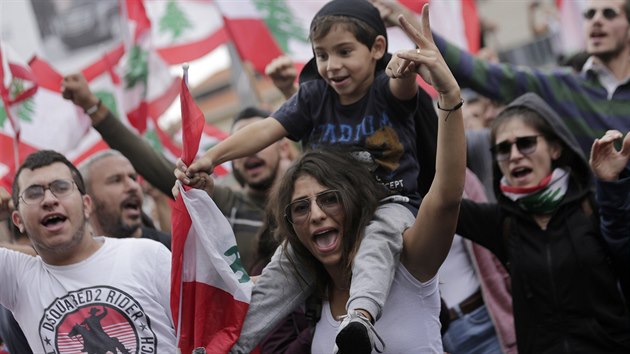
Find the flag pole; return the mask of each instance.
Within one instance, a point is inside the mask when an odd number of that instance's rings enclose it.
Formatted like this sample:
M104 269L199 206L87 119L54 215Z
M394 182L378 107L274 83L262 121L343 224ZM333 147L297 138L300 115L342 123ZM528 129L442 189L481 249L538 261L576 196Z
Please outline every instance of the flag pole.
M231 81L232 87L240 101L241 106L258 106L262 101L261 95L256 88L254 76L251 69L249 69L245 62L241 58L233 43L228 43L227 45L230 56L231 66Z
M13 147L14 157L15 171L18 171L19 167L19 141L17 135L15 136L13 140Z
M182 66L183 72L183 79L186 85L187 87L188 85L188 73L189 65L188 63L184 63Z
M181 338L182 317L183 307L183 299L182 301L183 293L183 283L184 282L180 281L179 288L179 294L178 313L176 335L176 339L178 350L178 354L181 354L180 342ZM183 77L182 79L187 88L188 85L188 74L189 64L185 62L182 66L183 73ZM182 128L182 141L184 141L184 137L185 133ZM180 92L180 105L181 103L181 96L184 92ZM182 198L181 195L177 197L178 199ZM179 185L179 180L177 184ZM183 155L179 157L183 157ZM183 123L182 126L183 129Z

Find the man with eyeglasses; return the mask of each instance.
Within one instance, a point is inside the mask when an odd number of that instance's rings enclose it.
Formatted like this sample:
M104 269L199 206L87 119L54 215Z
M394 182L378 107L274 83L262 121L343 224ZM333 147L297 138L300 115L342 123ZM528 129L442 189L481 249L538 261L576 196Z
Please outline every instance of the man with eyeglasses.
M176 351L173 324L170 315L170 253L166 247L154 241L132 238L120 239L93 235L88 223L93 204L91 197L86 194L84 182L78 170L62 155L54 151L44 150L29 155L17 172L12 189L12 199L16 209L11 212L12 221L21 231L27 234L39 256L34 257L0 247L0 304L11 310L24 333L34 353L66 353L77 349L77 343L83 345L84 352L97 348L113 353L144 352L172 353ZM96 309L101 313L100 326L87 326L83 324ZM9 212L3 202L0 214Z
M558 69L547 71L504 64L491 63L475 57L449 43L434 33L435 41L460 86L470 88L483 95L499 102L506 103L527 92L534 92L541 96L562 118L576 137L583 151L588 155L594 139L601 136L609 129L624 131L630 131L630 0L589 0L584 13L586 49L590 56L580 73L576 73L568 69Z

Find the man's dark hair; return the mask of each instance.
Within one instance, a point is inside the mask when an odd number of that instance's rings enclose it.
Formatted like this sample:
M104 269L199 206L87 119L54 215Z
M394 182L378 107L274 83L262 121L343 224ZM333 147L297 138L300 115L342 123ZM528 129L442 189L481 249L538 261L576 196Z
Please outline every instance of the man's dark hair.
M266 110L251 106L249 106L238 112L234 118L232 124L232 129L236 123L241 120L246 119L257 117L266 118L270 116L272 113Z
M628 21L630 24L630 0L626 0L625 3L624 10L625 8L625 14Z
M15 176L12 186L12 197L15 207L17 208L19 201L19 189L18 180L21 173L24 169L34 170L51 165L58 162L67 166L70 170L74 182L82 195L86 194L83 178L78 170L65 156L55 151L49 150L40 150L28 156L19 168Z

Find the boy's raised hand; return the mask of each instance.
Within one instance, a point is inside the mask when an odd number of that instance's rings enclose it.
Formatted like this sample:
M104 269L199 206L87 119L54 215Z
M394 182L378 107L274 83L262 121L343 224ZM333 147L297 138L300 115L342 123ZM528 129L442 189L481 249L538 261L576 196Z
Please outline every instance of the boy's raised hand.
M418 49L399 52L395 54L403 60L397 69L391 68L395 75L403 75L408 72L412 71L420 75L427 83L431 84L438 93L444 94L459 90L458 84L451 72L434 42L431 31L429 17L429 5L425 4L422 11L421 24L420 30L414 28L404 16L399 16L401 28L416 45Z

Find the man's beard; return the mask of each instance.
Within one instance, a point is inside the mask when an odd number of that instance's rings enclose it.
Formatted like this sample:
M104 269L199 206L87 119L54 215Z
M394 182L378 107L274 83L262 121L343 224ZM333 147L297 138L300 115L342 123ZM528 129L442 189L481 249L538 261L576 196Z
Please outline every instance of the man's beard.
M126 238L131 237L134 232L136 232L141 225L140 223L134 225L124 224L121 216L110 210L101 202L94 200L95 209L92 215L97 219L105 234L104 236L119 238Z
M277 173L277 169L276 169L269 176L259 181L248 183L247 184L251 189L259 191L268 191L271 187L275 181Z
M603 63L608 63L612 60L616 58L623 52L625 48L624 44L627 39L625 39L625 40L621 42L616 44L616 45L613 49L606 51L602 53L592 54L596 57Z

